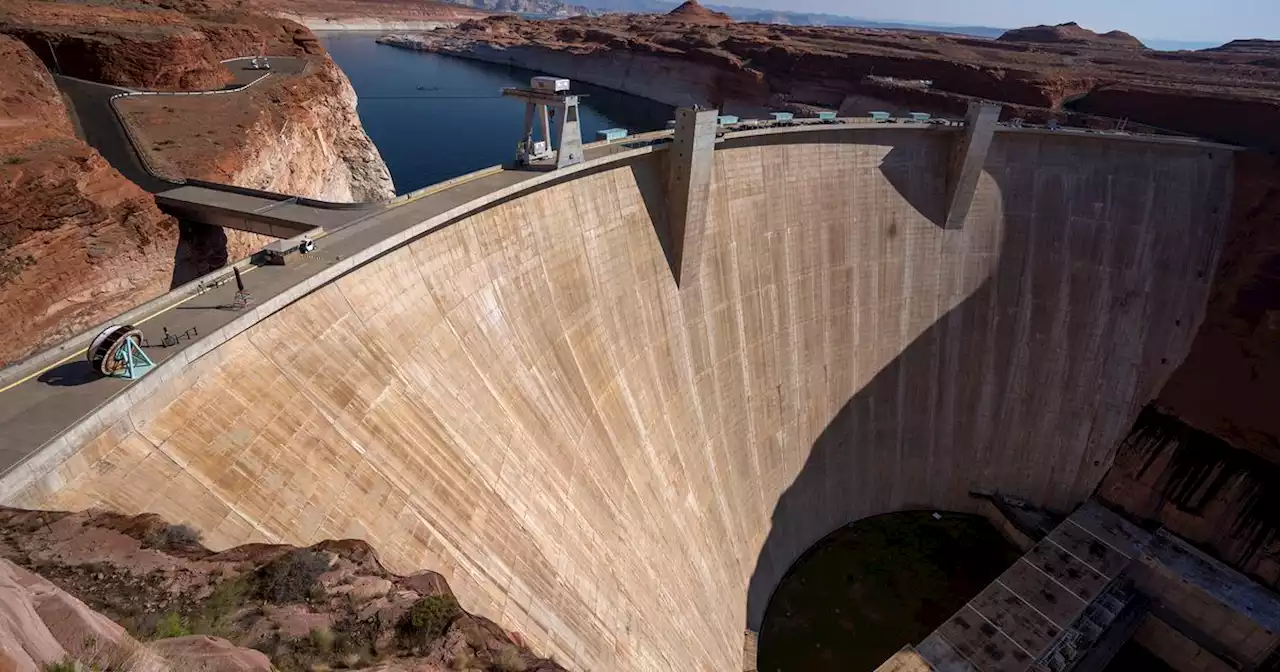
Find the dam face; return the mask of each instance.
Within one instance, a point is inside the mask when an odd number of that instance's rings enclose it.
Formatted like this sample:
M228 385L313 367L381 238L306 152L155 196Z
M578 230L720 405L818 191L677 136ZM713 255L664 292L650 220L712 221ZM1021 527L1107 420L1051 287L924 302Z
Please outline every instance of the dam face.
M1185 354L1202 313L1227 211L1232 156L1222 149L1052 134L997 132L968 217L961 229L942 229L949 134L888 128L727 139L716 150L708 218L696 281L677 288L660 239L666 235L663 152L640 154L518 196L396 248L266 317L139 398L105 430L85 436L77 453L7 503L23 507L151 512L196 526L216 549L253 541L313 542L338 536L367 539L395 571L439 570L466 607L523 634L536 649L580 670L741 670L743 627L758 628L772 590L802 551L843 523L903 509L973 510L969 490L994 490L1064 509L1088 496L1107 468L1117 440Z

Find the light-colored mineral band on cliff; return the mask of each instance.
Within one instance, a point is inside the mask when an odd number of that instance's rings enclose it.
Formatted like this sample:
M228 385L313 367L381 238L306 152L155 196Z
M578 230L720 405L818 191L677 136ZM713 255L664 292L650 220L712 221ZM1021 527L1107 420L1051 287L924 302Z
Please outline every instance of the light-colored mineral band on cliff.
M405 20L366 18L330 18L277 14L283 18L287 18L303 25L311 30L321 32L329 31L338 32L376 32L380 31L417 30L429 31L439 28L455 26L467 19L441 20Z
M56 473L57 490L10 497L9 503L55 508L106 507L191 521L215 547L271 538L303 543L331 537L367 538L397 571L434 568L448 576L464 605L524 634L539 649L583 670L729 670L741 664L743 625L757 625L773 587L802 550L844 522L904 508L972 509L969 489L995 490L1064 509L1092 491L1133 414L1184 356L1200 319L1227 209L1232 156L1213 147L1052 133L996 133L963 229L942 229L950 133L890 127L787 132L726 139L715 155L698 282L678 291L655 232L664 222L664 152L642 152L579 171L402 244L297 297L127 400L127 420L81 433Z

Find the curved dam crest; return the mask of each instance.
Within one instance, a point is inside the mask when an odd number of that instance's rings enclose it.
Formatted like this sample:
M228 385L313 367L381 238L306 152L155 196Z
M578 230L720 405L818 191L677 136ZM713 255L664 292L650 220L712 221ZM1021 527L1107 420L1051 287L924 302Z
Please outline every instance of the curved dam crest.
M1186 352L1201 317L1226 218L1232 160L1228 150L1083 136L997 132L964 228L942 229L950 133L885 127L725 139L717 149L697 281L677 289L665 253L665 151L627 157L512 198L407 243L313 291L191 363L7 504L60 510L99 507L190 522L217 549L255 540L307 544L336 536L367 539L395 571L439 570L466 607L523 634L535 648L582 670L740 670L743 626L758 628L768 597L791 563L813 543L847 521L905 508L971 510L970 489L998 490L1048 507L1069 508L1089 495L1109 465L1114 445Z

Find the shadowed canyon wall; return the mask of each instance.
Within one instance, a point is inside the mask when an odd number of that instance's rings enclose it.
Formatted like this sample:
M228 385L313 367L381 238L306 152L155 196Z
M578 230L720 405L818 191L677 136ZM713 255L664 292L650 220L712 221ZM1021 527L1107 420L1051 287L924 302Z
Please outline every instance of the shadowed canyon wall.
M217 548L261 539L305 543L338 536L368 539L397 571L431 568L445 575L467 609L492 618L573 668L598 670L730 670L741 663L743 624L757 628L770 592L806 547L845 522L888 511L926 507L971 511L970 489L990 488L1063 509L1087 497L1107 468L1116 442L1184 356L1201 316L1218 250L1231 174L1231 155L1219 149L1016 132L998 133L963 229L941 229L951 133L865 127L730 140L717 149L701 266L696 280L677 290L658 238L666 235L663 153L642 154L521 195L412 241L327 284L216 348L143 397L66 461L5 503L64 509L98 506L189 521Z

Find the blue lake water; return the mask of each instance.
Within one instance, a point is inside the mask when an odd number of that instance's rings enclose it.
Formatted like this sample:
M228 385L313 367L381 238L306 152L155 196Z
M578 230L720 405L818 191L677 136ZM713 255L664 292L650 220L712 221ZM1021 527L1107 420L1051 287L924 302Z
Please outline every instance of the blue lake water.
M359 98L359 117L389 168L399 194L479 169L513 160L523 126L524 104L499 95L503 86L527 86L535 72L377 44L375 34L329 33L320 36L325 47L348 76ZM663 128L673 112L669 107L653 101L575 82L572 91L586 95L579 109L584 141L593 141L598 130L617 127L628 128L632 133Z

